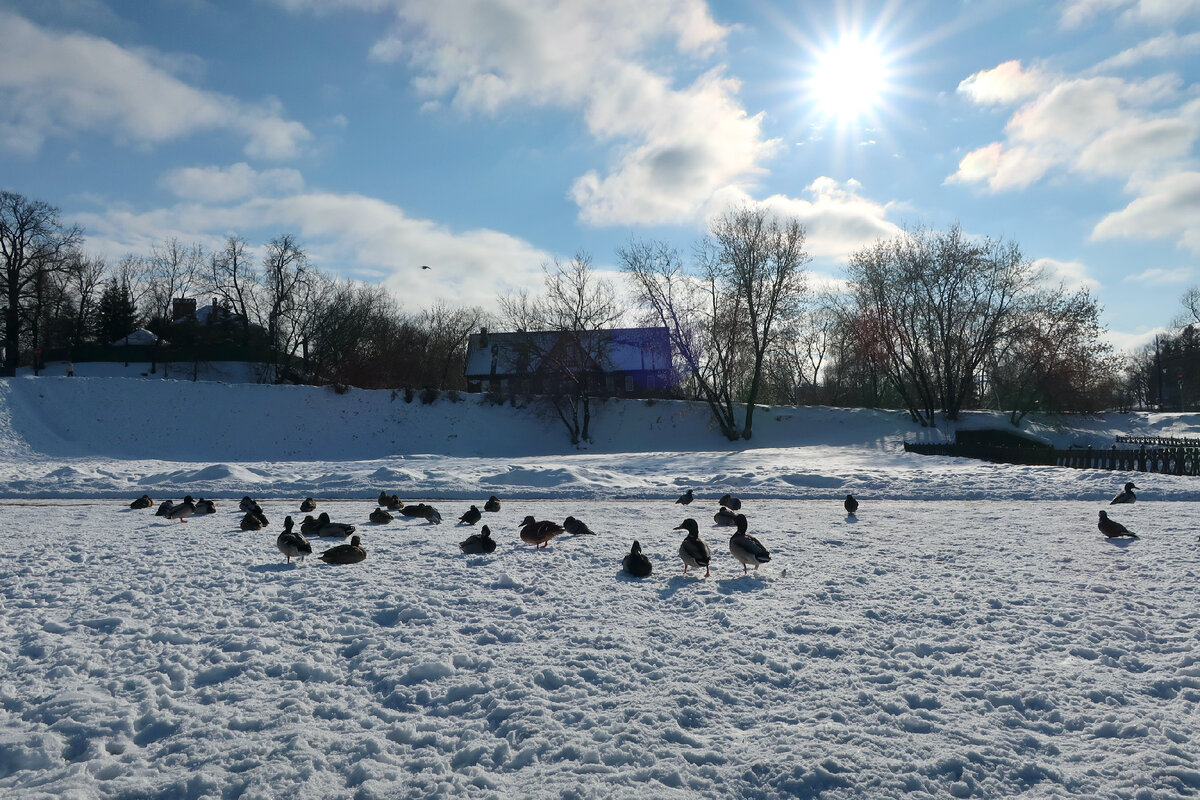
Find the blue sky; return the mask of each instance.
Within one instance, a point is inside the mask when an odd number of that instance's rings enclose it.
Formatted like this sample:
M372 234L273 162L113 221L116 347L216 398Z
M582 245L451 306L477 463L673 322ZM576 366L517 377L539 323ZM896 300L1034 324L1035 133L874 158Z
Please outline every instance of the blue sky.
M778 2L475 0L0 0L0 186L55 204L87 230L89 250L114 259L172 237L214 245L233 232L258 245L281 233L294 233L323 270L386 285L413 311L434 299L490 306L497 291L539 287L542 263L584 251L602 268L615 265L615 249L632 238L666 239L687 251L713 215L742 203L762 203L805 222L815 277L837 281L847 253L907 226L962 226L967 233L1012 239L1052 275L1095 292L1117 344L1135 344L1173 320L1183 291L1198 282L1195 264L1200 245L1200 90L1200 0L964 0L960 2Z

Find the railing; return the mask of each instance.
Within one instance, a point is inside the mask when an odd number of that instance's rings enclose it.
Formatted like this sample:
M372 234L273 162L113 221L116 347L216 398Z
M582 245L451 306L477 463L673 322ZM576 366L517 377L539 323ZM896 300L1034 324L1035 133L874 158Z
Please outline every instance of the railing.
M1115 445L1110 449L1077 448L1067 449L992 447L973 445L904 443L904 451L927 455L973 458L998 463L1059 466L1072 468L1151 472L1184 475L1200 475L1200 440L1178 440L1192 443L1188 445L1148 447L1144 444L1136 449L1120 449Z

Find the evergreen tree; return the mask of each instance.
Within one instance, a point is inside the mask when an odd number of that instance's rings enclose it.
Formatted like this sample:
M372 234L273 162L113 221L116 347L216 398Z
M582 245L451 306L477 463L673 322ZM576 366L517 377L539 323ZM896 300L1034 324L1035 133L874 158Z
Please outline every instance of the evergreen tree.
M129 288L113 280L108 283L99 300L97 312L96 335L101 344L110 344L122 338L135 330L139 324L136 306Z

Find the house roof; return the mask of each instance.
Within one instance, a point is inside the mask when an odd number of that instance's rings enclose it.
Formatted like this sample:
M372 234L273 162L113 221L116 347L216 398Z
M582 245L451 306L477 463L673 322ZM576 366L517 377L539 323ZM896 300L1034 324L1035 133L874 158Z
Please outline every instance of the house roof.
M150 331L144 328L140 328L114 342L113 346L139 346L152 345L159 341L159 337ZM166 344L165 339L161 343Z
M501 374L535 373L543 368L542 362L551 353L563 353L569 346L566 333L554 331L528 332L479 333L470 335L465 373L468 377ZM606 372L663 371L671 367L671 352L667 328L622 328L588 332L584 336L584 346L590 355L602 354L598 368ZM530 362L522 369L522 356L527 356Z

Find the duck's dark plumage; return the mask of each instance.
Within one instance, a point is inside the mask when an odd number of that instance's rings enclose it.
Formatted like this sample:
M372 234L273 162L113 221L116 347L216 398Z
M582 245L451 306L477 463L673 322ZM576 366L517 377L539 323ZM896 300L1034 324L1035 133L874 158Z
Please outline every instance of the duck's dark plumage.
M366 557L366 551L361 545L361 538L356 535L351 538L350 544L339 545L327 550L318 557L327 564L350 564L364 561Z
M681 544L679 550L679 555L684 564L684 574L686 574L689 566L706 568L705 578L710 576L709 567L712 556L711 550L708 544L699 538L698 526L695 520L691 518L687 518L673 530L687 530L687 535Z
M497 496L493 495L485 502L483 511L492 513L501 511L501 503Z
M1124 504L1136 502L1136 495L1132 490L1138 487L1132 482L1127 482L1124 487L1123 491L1115 496L1110 502L1110 504Z
M692 502L694 498L692 489L689 489L674 502L678 504L688 505Z
M630 553L625 556L623 560L623 569L632 576L640 578L647 577L652 574L652 565L648 557L642 553L640 543L635 540L631 547Z
M736 513L726 507L722 506L714 516L714 521L717 525L726 526L731 526L736 525Z
M582 521L572 516L568 516L562 525L563 530L567 533L573 535L595 535L595 533Z
M148 508L153 505L153 501L148 494L143 494L142 496L131 502L129 507L132 509L143 509Z
M745 515L739 513L736 517L737 529L730 538L730 550L736 559L743 564L745 574L748 564L754 563L757 571L759 565L770 561L771 556L766 547L755 537L747 533L748 523Z
M379 507L377 507L369 514L369 521L380 524L386 524L392 522L394 519L393 515Z
M299 557L302 562L304 557L312 553L312 547L302 535L293 531L294 522L291 516L287 516L284 522L284 529L277 538L277 547L285 556L289 564L291 557Z
M317 505L316 501L311 497L308 497L300 503L299 511L307 513L316 509Z
M489 554L494 552L496 548L496 542L492 538L489 526L483 525L480 532L470 536L466 539L460 542L460 549L465 554Z
M1109 538L1127 537L1134 538L1139 538L1136 534L1130 531L1122 524L1108 518L1107 512L1102 510L1099 514L1098 528L1102 534Z
M521 523L520 535L521 540L534 545L538 548L544 548L550 540L564 532L563 527L551 521L538 521L532 516L527 516Z
M195 503L195 515L206 515L216 513L216 507L214 501L202 498Z
M847 513L851 515L855 515L860 503L851 494L847 494L844 503L844 507Z
M196 509L193 499L188 494L181 503L171 508L166 515L170 519L176 519L186 523L186 517L193 515Z
M740 510L742 506L741 500L731 495L731 494L727 493L719 499L719 505L734 511Z
M482 517L482 513L475 505L471 505L468 510L460 516L459 521L462 524L473 525L479 522Z

